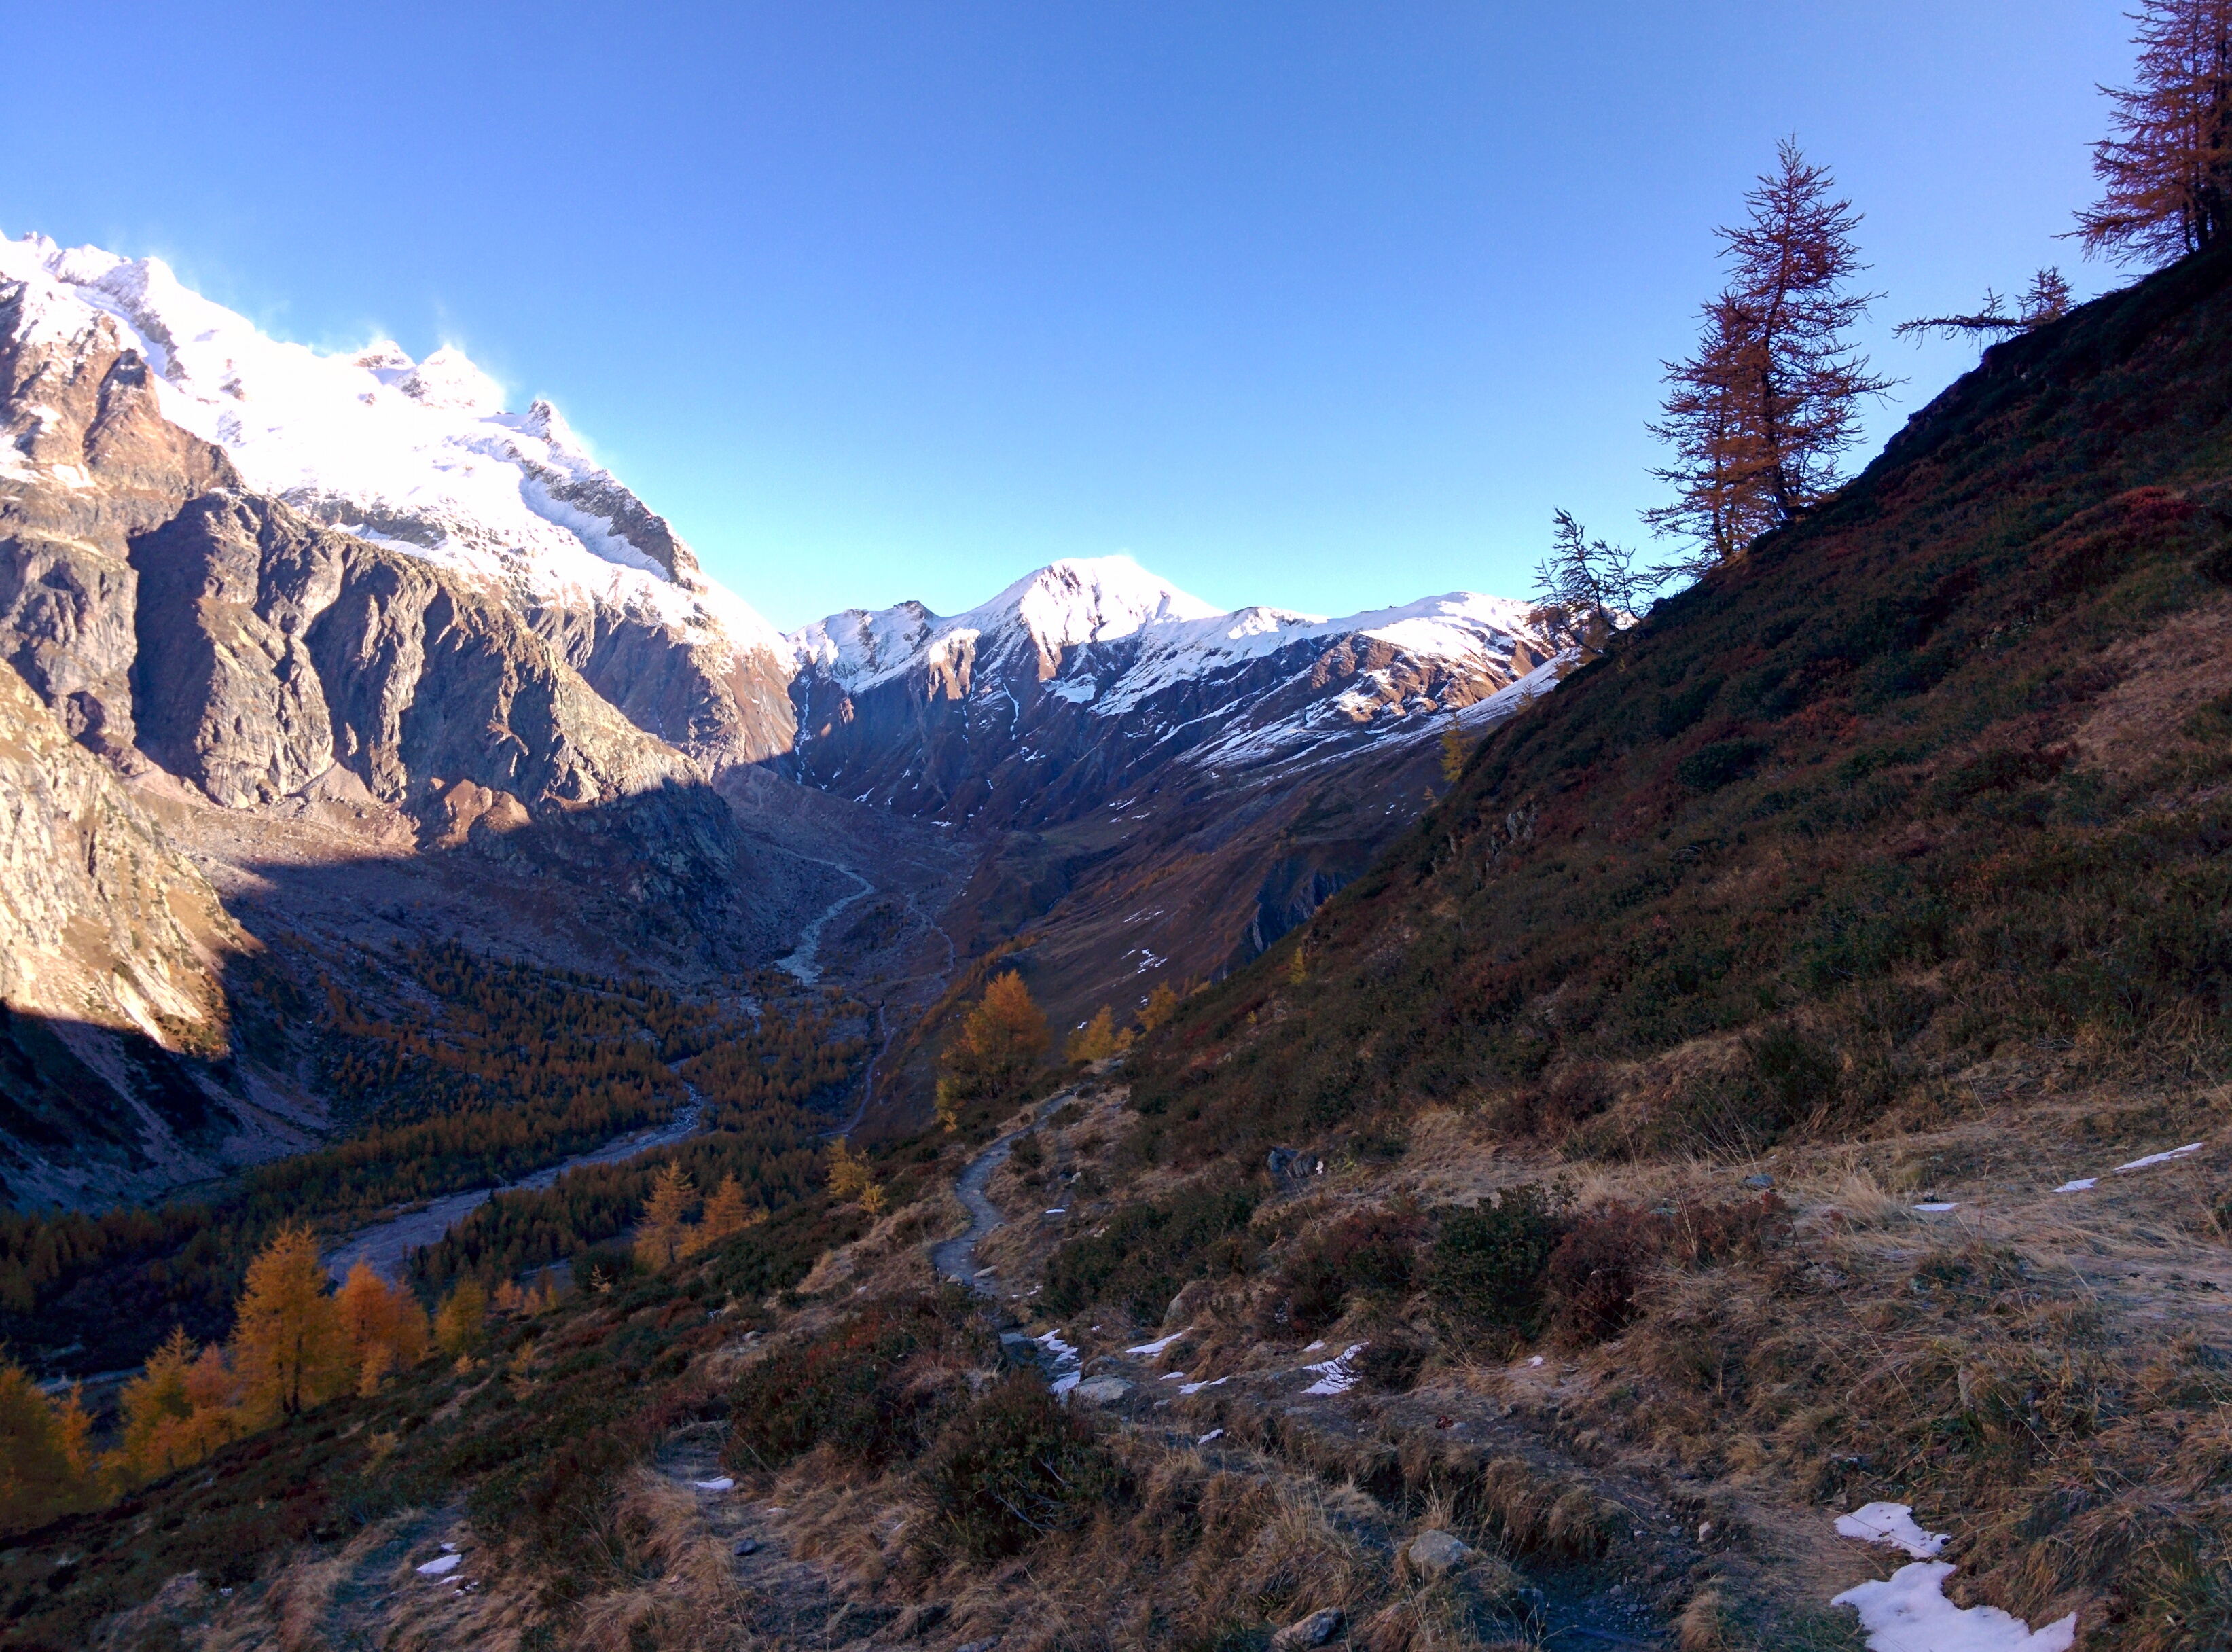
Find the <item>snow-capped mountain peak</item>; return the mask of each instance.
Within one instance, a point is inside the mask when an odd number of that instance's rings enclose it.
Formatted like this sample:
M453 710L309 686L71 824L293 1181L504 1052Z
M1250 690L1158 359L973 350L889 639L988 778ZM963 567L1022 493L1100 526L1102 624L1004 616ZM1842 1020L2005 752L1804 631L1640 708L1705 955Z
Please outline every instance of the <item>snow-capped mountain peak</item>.
M438 348L404 378L397 388L427 408L464 412L483 419L503 411L503 388L457 348L446 345Z
M782 637L742 600L710 584L672 528L594 460L549 404L537 401L525 416L505 413L503 389L457 347L445 345L416 362L392 340L334 354L268 337L246 318L191 291L160 259L130 259L93 247L66 249L37 234L0 242L0 280L24 281L48 304L68 304L112 317L156 372L164 416L225 450L250 488L280 497L321 520L431 560L531 607L607 607L673 628L688 645L784 655Z

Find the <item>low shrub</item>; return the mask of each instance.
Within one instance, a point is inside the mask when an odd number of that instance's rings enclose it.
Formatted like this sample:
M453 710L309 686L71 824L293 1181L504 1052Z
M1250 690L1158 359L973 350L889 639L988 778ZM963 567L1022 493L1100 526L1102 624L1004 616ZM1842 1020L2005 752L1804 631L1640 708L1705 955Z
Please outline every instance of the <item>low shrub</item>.
M1684 787L1699 793L1710 792L1744 778L1771 749L1765 742L1750 739L1730 739L1707 743L1681 761L1677 768L1677 777Z
M944 1430L923 1467L922 1479L940 1529L970 1558L983 1559L1015 1555L1041 1537L1084 1526L1099 1509L1128 1501L1131 1487L1124 1470L1085 1419L1054 1402L1036 1377L1018 1373L993 1386Z
M732 1467L779 1467L817 1447L827 1446L849 1461L873 1468L914 1456L932 1439L965 1392L964 1372L978 1334L963 1320L963 1306L949 1298L925 1296L869 1308L814 1341L780 1347L745 1370L731 1391L730 1434L723 1460Z
M1496 1202L1444 1211L1426 1264L1426 1280L1438 1312L1459 1331L1531 1337L1538 1327L1543 1303L1543 1280L1551 1254L1566 1228L1548 1194L1538 1184L1505 1189Z
M1577 1221L1552 1250L1542 1279L1551 1321L1561 1332L1586 1343L1605 1340L1618 1335L1635 1316L1637 1294L1643 1272L1658 1253L1664 1235L1659 1219L1631 1207L1615 1206Z
M1280 1267L1264 1315L1267 1331L1323 1329L1340 1318L1352 1293L1383 1299L1407 1292L1413 1281L1418 1248L1425 1231L1424 1219L1418 1214L1373 1209L1352 1213L1301 1241Z
M1405 1393L1414 1387L1425 1361L1426 1350L1413 1342L1400 1338L1376 1340L1369 1344L1357 1363L1362 1379L1373 1388L1392 1393Z
M1050 1256L1046 1274L1045 1305L1054 1313L1074 1313L1093 1302L1106 1301L1126 1309L1139 1323L1158 1323L1173 1295L1188 1281L1214 1273L1243 1272L1253 1263L1257 1250L1246 1228L1257 1204L1254 1195L1239 1188L1209 1188L1184 1190L1168 1201L1131 1206L1117 1212L1098 1234L1066 1243Z

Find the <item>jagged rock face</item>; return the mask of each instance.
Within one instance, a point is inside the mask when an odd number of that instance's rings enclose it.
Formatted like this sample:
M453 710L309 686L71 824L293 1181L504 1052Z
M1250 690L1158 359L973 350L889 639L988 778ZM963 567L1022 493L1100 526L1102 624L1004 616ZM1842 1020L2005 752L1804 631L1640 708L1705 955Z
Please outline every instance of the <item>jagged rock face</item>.
M77 742L19 673L0 664L0 1202L77 1203L122 1192L145 1193L221 1169L225 1141L239 1133L239 1118L224 1091L198 1078L228 1052L228 1020L220 973L226 959L249 946L195 866L170 842L107 763Z
M522 620L422 563L312 523L282 504L230 491L206 494L132 545L139 580L137 686L146 754L230 807L269 801L295 791L339 761L379 800L406 806L442 787L467 781L528 808L587 804L698 778L688 761L633 726L586 685Z
M0 665L0 999L59 1013L89 1014L169 1044L210 1050L223 1047L222 995L215 976L217 952L235 934L215 895L190 861L172 847L107 764L76 743L20 674Z
M795 770L813 784L912 813L999 826L1047 826L1119 803L1170 769L1210 778L1327 762L1384 738L1414 739L1438 733L1447 714L1485 701L1555 658L1572 644L1560 620L1520 604L1458 595L1335 622L1260 607L1224 615L1117 559L1054 564L971 613L942 621L915 603L879 614L848 612L793 637L801 665L791 690L799 711Z
M0 655L50 704L68 731L91 748L128 766L135 740L130 673L135 653L136 574L128 560L129 537L173 515L188 497L233 478L223 454L163 419L144 359L126 345L112 319L54 301L21 282L0 282Z
M503 391L457 350L444 347L417 364L393 343L333 357L265 339L244 319L186 290L159 260L127 261L91 248L65 249L36 236L0 243L0 279L20 282L44 310L135 347L149 396L183 441L197 437L230 461L151 518L160 522L196 493L226 484L288 502L311 518L420 560L535 630L586 682L639 728L715 768L787 752L794 735L788 647L765 620L707 578L673 528L594 460L554 408L539 399L522 416L503 411Z

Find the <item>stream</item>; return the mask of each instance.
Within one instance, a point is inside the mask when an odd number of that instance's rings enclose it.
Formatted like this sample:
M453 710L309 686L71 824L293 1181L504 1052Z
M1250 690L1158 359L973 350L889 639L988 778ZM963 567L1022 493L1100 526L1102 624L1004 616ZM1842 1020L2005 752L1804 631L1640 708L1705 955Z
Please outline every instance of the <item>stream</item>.
M853 869L840 863L816 859L812 864L826 865L840 871L858 884L859 888L833 901L801 931L799 941L792 951L776 962L776 967L808 986L817 982L822 971L815 958L823 926L847 907L875 891L875 885Z
M704 1098L692 1088L689 1101L667 1122L614 1138L599 1147L500 1186L444 1195L401 1215L366 1226L341 1237L323 1256L332 1277L343 1279L358 1260L367 1260L380 1277L393 1283L401 1278L411 1251L439 1241L459 1220L496 1194L523 1189L547 1190L565 1173L585 1165L619 1163L649 1150L681 1142L697 1131L704 1113Z

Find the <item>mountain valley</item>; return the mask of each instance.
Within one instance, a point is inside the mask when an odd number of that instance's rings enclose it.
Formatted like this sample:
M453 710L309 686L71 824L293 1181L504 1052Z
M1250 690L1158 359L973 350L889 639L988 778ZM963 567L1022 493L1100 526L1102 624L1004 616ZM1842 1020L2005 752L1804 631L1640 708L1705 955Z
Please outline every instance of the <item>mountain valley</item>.
M1857 476L1669 597L1593 626L1576 610L1457 593L1333 621L1263 607L1221 614L1122 557L1053 562L964 614L849 610L783 636L706 577L685 544L539 403L521 417L459 353L322 354L269 340L148 263L32 239L0 243L0 1408L31 1466L0 1480L3 1648L730 1648L1431 1652L1573 1645L1852 1652L1901 1612L1953 1646L2170 1652L2232 1636L2232 250L2206 252L1996 344ZM495 1188L386 1274L334 1266L337 1246Z

